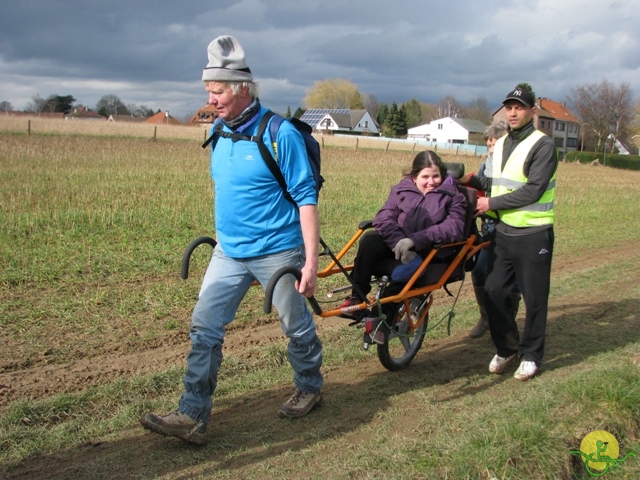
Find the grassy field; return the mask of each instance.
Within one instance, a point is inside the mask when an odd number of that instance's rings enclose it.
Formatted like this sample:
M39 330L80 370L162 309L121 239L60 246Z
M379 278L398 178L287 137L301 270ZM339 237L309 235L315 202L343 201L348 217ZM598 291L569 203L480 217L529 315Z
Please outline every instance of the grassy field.
M150 435L136 424L138 416L145 410L168 411L175 408L188 347L188 323L210 250L202 246L195 252L188 281L179 279L181 255L191 239L212 233L212 187L208 171L208 155L199 145L205 130L180 127L152 130L107 131L114 125L75 130L34 129L29 137L23 124L13 127L1 120L0 141L0 474L7 478L391 478L555 479L589 478L582 463L570 453L591 430L609 430L620 441L620 451L640 453L640 245L637 207L640 203L640 173L574 164L560 164L558 178L556 240L546 359L541 375L527 384L485 372L493 351L490 339L470 340L465 334L477 318L469 281L462 288L450 337L444 325L432 330L409 370L393 373L382 369L375 355L361 350L361 332L336 319L317 320L325 350L325 404L310 416L297 422L279 420L274 413L292 389L285 342L275 316L262 313L262 291L252 290L230 329L206 447L192 448L172 439ZM322 237L335 250L343 246L361 220L372 217L413 157L412 151L375 150L364 144L323 149L323 173L327 181L320 200ZM640 458L631 457L606 473L605 478L640 478ZM431 320L445 313L453 300L439 293ZM464 162L468 171L477 170L482 158L445 156L445 160ZM337 277L320 286L318 297L327 300L323 292L342 281Z

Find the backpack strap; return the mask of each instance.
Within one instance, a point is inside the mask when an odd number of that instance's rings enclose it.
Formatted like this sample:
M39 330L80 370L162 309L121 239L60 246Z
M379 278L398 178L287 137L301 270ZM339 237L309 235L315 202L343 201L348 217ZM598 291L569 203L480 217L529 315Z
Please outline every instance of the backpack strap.
M278 162L278 154L277 143L276 138L277 140L277 134L281 125L284 119L281 115L274 114L272 119L269 125L269 129L272 143L273 151L275 155L275 161Z
M268 110L262 118L255 136L244 135L237 133L224 132L221 121L214 122L213 132L206 141L202 144L202 149L210 145L213 152L217 142L220 137L229 138L233 141L245 140L257 143L259 150L264 161L281 188L285 199L298 208L298 205L290 194L283 174L277 163L277 146L276 141L278 129L284 119L270 110ZM273 149L276 155L276 159L262 139L268 125L270 125L270 133ZM273 122L269 122L273 117Z
M222 125L220 121L216 120L213 126L213 132L202 145L203 150L204 149L211 144L211 150L214 150L218 139L222 132Z
M262 139L268 123L273 118L270 129L270 134L274 149L277 159L277 147L276 142L277 132L283 119L270 110L266 112L261 121L256 134L258 147L263 158L267 166L282 189L285 199L298 208L298 205L290 194L283 174L276 161L267 146Z
M209 138L202 144L202 148L205 148L211 144L211 150L215 149L216 144L220 136L221 137L228 138L235 142L241 140L245 140L257 142L256 137L242 134L236 133L227 132L223 130L221 121L214 124L213 132Z

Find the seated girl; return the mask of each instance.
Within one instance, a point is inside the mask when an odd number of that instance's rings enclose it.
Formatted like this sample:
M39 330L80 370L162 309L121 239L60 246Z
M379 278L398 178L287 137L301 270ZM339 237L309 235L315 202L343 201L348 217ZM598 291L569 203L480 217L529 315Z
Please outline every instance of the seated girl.
M448 174L445 165L434 151L424 151L417 154L413 161L411 170L399 183L392 187L387 201L376 215L373 223L374 229L364 234L360 241L352 273L352 277L357 287L339 308L345 308L366 301L358 296L358 290L365 295L370 292L372 276L379 277L386 275L393 279L392 274L398 266L419 262L426 257L433 245L463 241L467 203L465 197L458 189L458 181ZM420 265L417 263L414 270Z

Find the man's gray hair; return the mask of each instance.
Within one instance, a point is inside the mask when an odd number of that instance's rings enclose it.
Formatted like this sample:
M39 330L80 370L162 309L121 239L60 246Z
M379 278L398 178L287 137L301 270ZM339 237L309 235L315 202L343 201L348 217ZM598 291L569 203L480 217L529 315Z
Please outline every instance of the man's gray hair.
M227 82L230 88L231 88L235 95L238 95L242 89L247 86L249 95L253 99L258 98L259 88L257 82L248 82L242 81L240 82Z
M492 138L496 138L497 139L505 135L508 129L508 126L506 122L502 120L495 122L486 129L483 134L483 139L486 141Z

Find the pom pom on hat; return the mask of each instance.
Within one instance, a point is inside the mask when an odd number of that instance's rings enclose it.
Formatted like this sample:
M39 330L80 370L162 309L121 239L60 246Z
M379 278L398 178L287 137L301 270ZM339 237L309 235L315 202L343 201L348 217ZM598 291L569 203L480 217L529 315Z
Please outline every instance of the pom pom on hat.
M251 71L246 63L244 50L236 38L228 35L224 35L218 37L211 42L207 48L208 58L208 62L207 66L203 71L202 81L219 81L223 82L244 81L253 82L253 77Z

